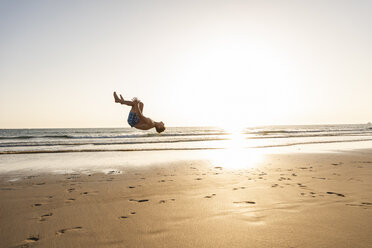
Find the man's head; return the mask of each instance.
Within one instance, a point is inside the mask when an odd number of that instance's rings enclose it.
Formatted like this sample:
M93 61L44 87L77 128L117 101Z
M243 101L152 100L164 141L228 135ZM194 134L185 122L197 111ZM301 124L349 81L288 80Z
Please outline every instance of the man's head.
M156 122L155 124L155 128L158 133L160 133L164 131L165 130L165 126L163 122Z

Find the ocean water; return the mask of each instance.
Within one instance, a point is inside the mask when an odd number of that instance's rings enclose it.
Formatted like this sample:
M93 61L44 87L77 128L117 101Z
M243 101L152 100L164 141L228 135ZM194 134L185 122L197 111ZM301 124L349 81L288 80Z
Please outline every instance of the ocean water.
M362 124L358 125L325 125L291 126L270 126L250 127L238 130L228 130L215 127L168 127L164 133L158 135L154 130L143 131L132 128L96 128L74 129L0 129L0 173L19 171L25 171L30 174L40 171L57 172L93 170L114 170L129 166L141 166L172 161L189 160L207 160L214 161L216 165L241 167L254 165L262 154L268 151L289 149L290 152L299 150L303 152L305 147L315 147L323 149L345 148L347 149L372 148L372 125Z
M300 126L271 126L251 127L233 131L212 127L169 127L163 134L157 134L154 130L143 131L132 128L97 128L75 129L0 129L0 155L11 154L52 153L72 152L137 151L176 150L188 150L221 149L228 148L235 139L239 139L239 145L243 148L264 148L311 144L368 141L372 141L372 125L362 124L358 125L322 125Z

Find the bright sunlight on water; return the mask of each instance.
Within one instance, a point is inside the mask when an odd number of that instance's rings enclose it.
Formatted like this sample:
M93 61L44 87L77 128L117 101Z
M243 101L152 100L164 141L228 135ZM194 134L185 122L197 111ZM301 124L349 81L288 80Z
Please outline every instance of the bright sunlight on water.
M262 161L263 155L262 151L258 149L252 148L248 148L250 141L246 139L242 128L234 128L229 130L226 130L230 135L229 139L226 143L226 149L220 150L214 153L211 162L216 166L222 166L229 169L235 169L252 168L256 167L259 162Z

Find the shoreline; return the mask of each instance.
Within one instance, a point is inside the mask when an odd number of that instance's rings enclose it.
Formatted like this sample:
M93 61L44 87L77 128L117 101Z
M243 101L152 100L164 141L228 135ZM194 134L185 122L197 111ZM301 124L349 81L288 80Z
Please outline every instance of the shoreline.
M33 175L37 174L54 173L58 174L65 173L92 173L110 170L123 170L134 167L145 167L155 165L159 165L183 161L211 161L215 164L229 164L230 167L249 168L253 166L267 156L274 154L302 154L347 153L355 153L364 151L372 153L372 142L366 141L362 142L349 142L314 144L272 147L270 148L243 148L233 144L232 148L212 149L205 148L197 149L149 150L143 151L124 151L86 152L40 153L18 154L4 154L0 155L0 176L3 174ZM232 157L236 164L242 164L238 166L232 166L230 162L225 158Z

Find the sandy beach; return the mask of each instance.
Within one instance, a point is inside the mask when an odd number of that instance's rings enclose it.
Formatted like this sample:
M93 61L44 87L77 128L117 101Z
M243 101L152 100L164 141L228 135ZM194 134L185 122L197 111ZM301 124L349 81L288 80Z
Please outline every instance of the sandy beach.
M19 180L10 180L15 176L9 173L1 175L0 196L0 214L1 224L0 241L1 247L289 247L370 247L372 240L372 150L356 150L351 152L314 154L308 153L268 155L253 168L239 169L229 169L228 164L224 166L216 166L205 160L180 161L143 167L127 168L120 172L114 170L106 173L79 174L44 174L29 176L25 175Z

